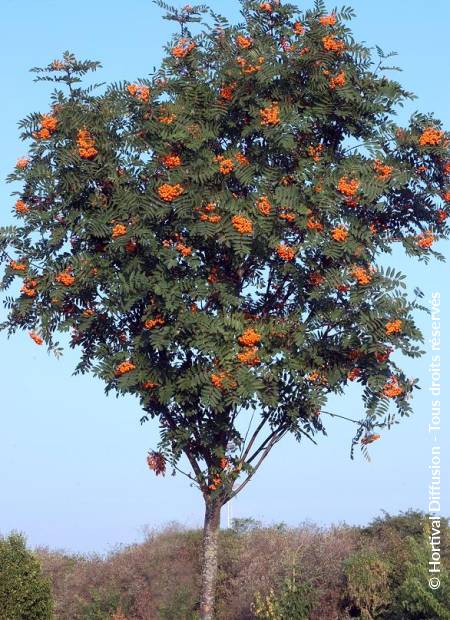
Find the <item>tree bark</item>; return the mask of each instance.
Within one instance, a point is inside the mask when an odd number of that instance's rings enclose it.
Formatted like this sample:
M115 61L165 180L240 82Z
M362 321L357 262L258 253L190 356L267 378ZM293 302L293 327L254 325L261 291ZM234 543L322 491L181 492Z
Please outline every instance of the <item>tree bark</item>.
M221 506L220 502L208 499L206 500L203 536L202 575L200 605L200 620L213 620L214 614L215 587L216 583L218 563L218 543L220 523L220 516Z

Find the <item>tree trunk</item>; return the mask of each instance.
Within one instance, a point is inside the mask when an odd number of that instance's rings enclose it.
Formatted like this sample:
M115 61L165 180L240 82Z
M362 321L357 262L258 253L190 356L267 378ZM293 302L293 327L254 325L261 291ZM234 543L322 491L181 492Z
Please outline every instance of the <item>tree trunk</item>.
M202 573L200 607L200 620L213 620L214 614L214 608L215 590L218 562L218 542L220 523L220 517L221 505L218 501L209 500L206 502L203 538Z

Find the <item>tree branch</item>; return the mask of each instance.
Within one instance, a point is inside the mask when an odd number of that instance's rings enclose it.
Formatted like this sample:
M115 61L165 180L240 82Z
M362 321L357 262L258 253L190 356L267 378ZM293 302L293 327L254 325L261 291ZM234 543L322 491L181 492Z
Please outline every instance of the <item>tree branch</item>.
M278 436L273 438L266 447L258 462L244 481L233 491L231 493L227 500L229 501L245 488L245 487L250 481L276 443L281 440L283 436L288 432L286 430Z
M241 461L245 461L258 435L266 423L268 419L263 419L258 426L253 434L249 443L247 447L241 455L240 458Z

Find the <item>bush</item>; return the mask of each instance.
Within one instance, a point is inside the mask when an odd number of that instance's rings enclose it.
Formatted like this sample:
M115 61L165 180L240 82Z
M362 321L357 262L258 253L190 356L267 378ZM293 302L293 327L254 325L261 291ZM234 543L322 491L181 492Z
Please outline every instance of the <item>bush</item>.
M110 620L111 616L118 615L123 614L121 606L121 596L119 592L106 590L99 590L93 589L91 592L91 599L89 602L82 604L80 617L84 620Z
M12 533L6 538L0 538L0 618L7 620L50 620L53 616L53 606L51 590L49 580L42 575L40 563L33 553L27 550L25 538L17 533Z
M162 606L159 610L158 620L198 620L198 614L193 610L197 603L197 598L195 594L185 586L182 586L175 589L173 598L169 603Z
M394 603L391 610L382 618L386 620L450 620L450 574L443 564L439 576L441 584L439 589L434 590L429 587L428 580L430 576L428 572L429 549L425 530L420 541L411 537L406 541L409 548L410 558L406 565L406 572L404 581L394 593Z
M283 620L288 618L291 620L309 620L311 612L313 608L313 591L310 584L298 580L294 570L292 575L286 579L280 591L276 594L272 589L266 597L261 596L259 592L255 594L255 601L252 607L253 612L258 620Z
M346 606L352 614L358 613L361 620L369 620L379 617L384 608L388 606L390 601L389 580L390 569L389 564L380 557L376 552L362 551L351 556L345 561L343 567L346 580L346 593L345 598Z

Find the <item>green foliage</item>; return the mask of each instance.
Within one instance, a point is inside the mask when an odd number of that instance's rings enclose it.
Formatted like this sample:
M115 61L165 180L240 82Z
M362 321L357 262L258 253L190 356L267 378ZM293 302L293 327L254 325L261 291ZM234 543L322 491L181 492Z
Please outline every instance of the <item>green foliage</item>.
M355 41L347 22L355 15L349 6L336 12L336 24L324 24L325 6L321 0L305 12L290 4L276 4L270 12L252 0L242 0L243 23L234 25L202 5L178 9L158 0L167 18L180 24L182 38L174 34L161 65L148 79L96 88L85 83L87 73L99 69L99 62L77 60L69 51L46 67L33 69L38 79L56 82L48 114L33 112L20 123L21 137L28 145L27 158L20 161L8 179L21 184L14 213L18 225L0 229L0 262L6 266L0 288L11 291L5 300L7 316L0 326L10 334L24 329L58 356L64 348L57 339L70 333L70 346L81 351L77 373L90 373L104 381L107 391L137 396L143 409L141 420L160 420L159 473L163 473L161 459L176 468L183 453L188 454L194 481L206 496L212 494L223 503L231 496L237 479L249 480L274 445L290 432L299 440L325 433L325 415L319 415L330 395L341 394L352 379L362 384L365 413L359 417L353 444L366 454L379 429L388 428L411 412L410 398L416 385L389 356L392 350L417 358L422 337L413 314L423 308L416 297L410 300L403 277L396 267L381 269L376 260L399 242L408 255L424 261L441 257L431 246L433 240L447 239L449 138L433 115L415 114L405 129L396 125L395 110L413 96L386 75L382 65L389 54L377 53ZM252 331L260 338L253 345L240 339ZM200 35L187 30L202 21ZM386 326L395 320L400 327L389 332Z
M16 532L5 538L0 538L0 618L7 620L51 620L53 616L53 604L49 580L43 576L39 562L33 553L27 550L24 537Z
M122 609L122 598L119 592L109 589L93 589L90 593L90 599L82 604L80 605L79 616L85 620L109 620L118 609Z
M198 614L194 610L197 601L195 596L191 590L185 586L180 586L182 587L175 588L172 600L168 603L160 607L158 619L162 620L198 620Z
M253 608L254 617L260 620L283 620L288 618L294 620L309 620L311 612L314 606L314 599L316 595L311 585L305 582L299 581L294 571L291 576L287 578L278 592L271 591L267 596L263 596L257 591Z
M430 550L428 538L429 531L425 530L419 540L409 536L406 540L409 555L405 568L405 577L400 586L396 589L392 607L382 618L388 620L448 620L450 616L450 572L442 561L440 574L429 572ZM440 580L440 587L436 590L429 587L429 578L437 576Z
M375 552L363 551L353 555L346 560L343 568L346 579L346 587L347 607L353 611L359 612L361 620L372 620L372 618L380 617L382 611L388 606L390 601L389 584L389 565Z

